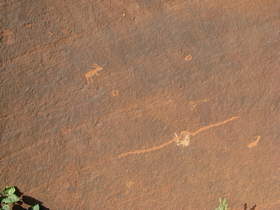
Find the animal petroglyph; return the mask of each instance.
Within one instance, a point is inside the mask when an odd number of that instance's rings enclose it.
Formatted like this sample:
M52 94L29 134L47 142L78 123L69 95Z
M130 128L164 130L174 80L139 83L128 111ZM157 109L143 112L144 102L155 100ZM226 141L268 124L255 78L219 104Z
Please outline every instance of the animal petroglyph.
M181 146L186 147L190 144L191 137L192 137L204 131L208 130L212 128L221 126L225 124L240 118L237 116L235 116L221 122L214 123L200 128L197 130L193 132L190 132L186 130L185 131L181 131L179 135L178 136L175 132L175 137L168 141L160 145L145 149L136 150L123 153L119 155L118 154L118 158L122 158L131 155L137 155L155 151L159 150L175 142L177 146Z
M94 64L91 66L91 70L85 73L85 77L88 85L89 84L92 82L93 82L93 78L94 76L98 76L100 71L104 70L102 69L104 68L96 64Z
M255 141L254 141L247 145L248 148L252 148L257 146L261 138L261 136L257 136Z

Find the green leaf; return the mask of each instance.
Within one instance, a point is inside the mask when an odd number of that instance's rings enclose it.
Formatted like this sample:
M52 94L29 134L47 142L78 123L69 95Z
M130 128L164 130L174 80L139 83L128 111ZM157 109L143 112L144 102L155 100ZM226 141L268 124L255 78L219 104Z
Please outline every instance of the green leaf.
M40 210L40 208L39 204L34 205L31 209L32 210Z
M13 194L12 194L8 196L3 199L2 199L1 203L5 204L9 204L18 202L20 199L17 195Z
M16 190L14 186L9 186L5 187L5 189L3 191L3 195L8 196L13 194L17 191Z
M226 199L224 199L220 198L219 201L219 206L214 210L228 210L228 203Z
M9 205L6 204L2 205L2 206L1 210L10 210L10 209Z

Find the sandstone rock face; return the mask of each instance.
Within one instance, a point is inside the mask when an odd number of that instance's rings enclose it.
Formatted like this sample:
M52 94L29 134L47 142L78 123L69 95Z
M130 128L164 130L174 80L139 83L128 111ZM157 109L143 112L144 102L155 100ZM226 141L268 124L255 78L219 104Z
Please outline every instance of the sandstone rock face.
M28 194L42 201L49 209L110 210L190 210L215 209L219 197L226 197L233 209L242 209L243 204L257 205L257 210L280 210L280 142L280 57L280 5L279 0L153 0L63 0L0 0L0 171L0 186L15 185Z

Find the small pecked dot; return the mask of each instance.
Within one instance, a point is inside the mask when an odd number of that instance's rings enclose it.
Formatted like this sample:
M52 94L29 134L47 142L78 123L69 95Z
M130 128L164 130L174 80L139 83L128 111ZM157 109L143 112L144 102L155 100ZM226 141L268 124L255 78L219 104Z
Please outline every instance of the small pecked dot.
M185 56L185 61L191 61L192 59L192 55L189 55Z

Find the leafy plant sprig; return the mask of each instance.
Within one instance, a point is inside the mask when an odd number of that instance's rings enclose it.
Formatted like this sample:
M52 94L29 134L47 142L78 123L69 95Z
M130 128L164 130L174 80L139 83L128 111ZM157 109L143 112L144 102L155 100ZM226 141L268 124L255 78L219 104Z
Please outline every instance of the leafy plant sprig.
M228 203L226 199L219 198L219 206L214 210L228 210Z
M13 207L15 205L21 202L22 202L22 200L16 193L16 188L13 186L6 186L2 192L0 192L0 210L11 210ZM39 204L37 204L33 206L28 209L35 210L40 210L40 208Z

